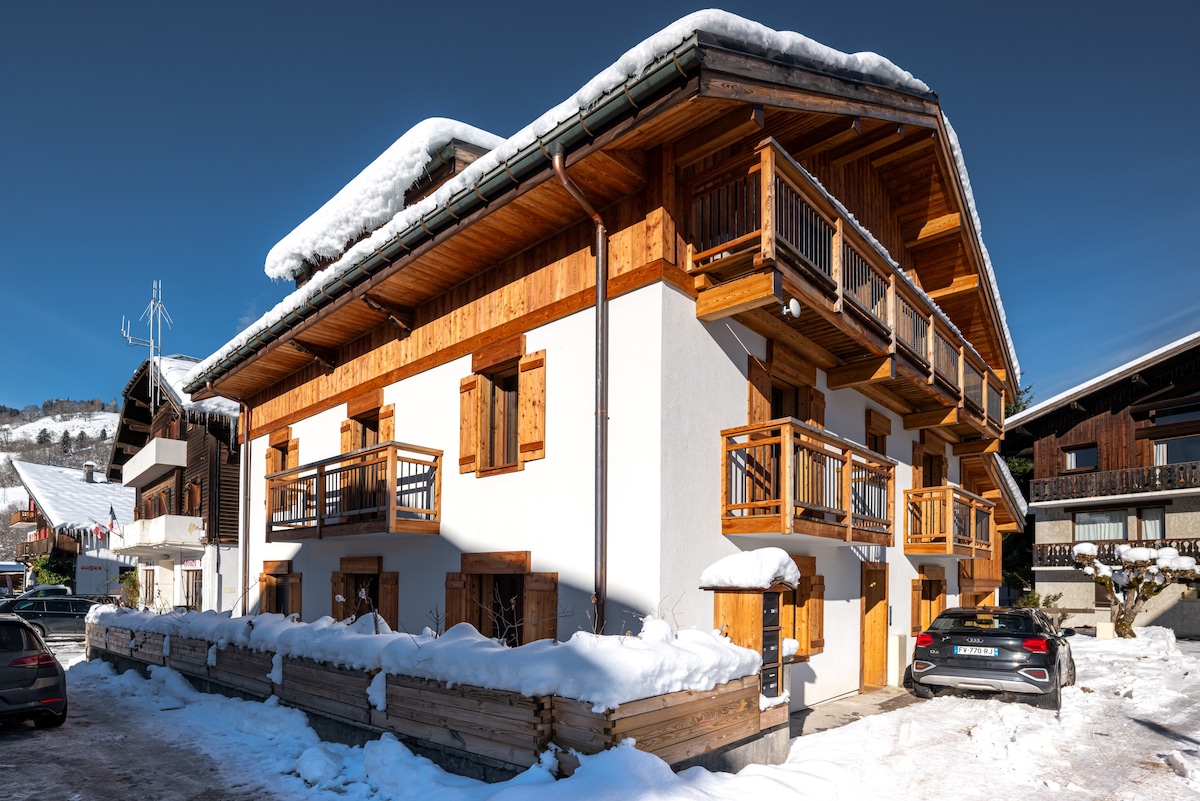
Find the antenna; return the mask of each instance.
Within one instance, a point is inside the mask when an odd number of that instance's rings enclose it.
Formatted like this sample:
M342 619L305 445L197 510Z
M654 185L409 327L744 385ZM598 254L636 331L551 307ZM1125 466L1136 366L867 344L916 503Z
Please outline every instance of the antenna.
M122 316L121 334L131 346L148 347L152 368L149 378L150 400L150 410L153 417L163 394L161 370L157 360L161 355L162 333L162 325L164 318L170 328L173 321L162 300L162 287L160 281L155 280L152 285L152 299L138 320L148 320L149 338L144 338L131 335L131 321Z

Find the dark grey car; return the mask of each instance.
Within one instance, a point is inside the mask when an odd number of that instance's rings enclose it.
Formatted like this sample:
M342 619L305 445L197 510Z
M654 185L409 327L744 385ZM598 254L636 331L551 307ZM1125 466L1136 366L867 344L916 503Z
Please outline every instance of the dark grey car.
M0 720L32 720L40 729L63 725L67 715L67 702L65 672L55 657L31 626L19 617L0 613Z
M918 697L929 698L940 688L1023 694L1042 708L1059 709L1061 704L1061 687L1075 684L1075 665L1067 637L1075 634L1072 629L1061 630L1039 609L984 607L980 608L955 608L943 611L917 639L912 666L913 691Z
M30 623L43 638L62 637L84 637L86 632L86 616L91 607L97 603L93 600L69 596L63 597L31 598L18 601L9 608L9 612L18 616Z

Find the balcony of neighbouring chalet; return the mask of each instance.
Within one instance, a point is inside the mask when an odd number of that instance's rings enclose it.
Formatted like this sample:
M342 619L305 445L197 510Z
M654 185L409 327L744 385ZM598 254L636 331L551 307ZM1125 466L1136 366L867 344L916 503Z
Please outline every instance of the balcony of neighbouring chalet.
M40 555L47 554L57 551L69 554L78 554L80 550L78 541L68 535L53 534L49 536L25 542L17 542L16 547L16 556L18 560L24 561Z
M25 536L37 529L37 513L29 510L20 510L13 513L10 517L10 532L19 536Z
M784 323L840 361L826 371L830 389L877 384L916 410L904 420L907 428L947 427L966 439L997 440L1003 433L1004 383L948 318L882 251L876 240L776 142L768 138L758 148L752 160L698 179L690 185L693 243L689 246L688 269L698 285L697 317L708 321L736 315L754 329L756 309L776 310L793 297L802 303L802 315Z
M187 442L182 440L157 437L151 439L122 466L122 482L124 486L144 487L162 477L177 468L187 467Z
M1097 560L1109 564L1114 564L1118 562L1115 551L1118 546L1161 548L1175 548L1181 556L1191 557L1200 561L1200 537L1179 539L1135 540L1115 540L1093 541L1097 548ZM1045 569L1076 568L1073 549L1077 543L1073 542L1035 544L1033 548L1033 566L1034 570Z
M203 555L205 544L205 533L202 519L197 516L166 514L148 519L138 519L122 527L121 533L112 535L110 548L116 553L145 559L166 558L195 559Z
M1200 489L1200 462L1194 461L1108 471L1079 473L1032 480L1030 490L1031 502L1046 502L1174 490Z
M885 457L792 418L785 418L723 431L722 534L762 534L805 535L852 543L893 545L892 484L894 464Z
M911 555L938 555L972 559L990 559L992 555L994 503L953 485L905 490L905 528L904 553Z
M267 476L267 535L269 542L370 533L409 533L438 534L440 530L440 503L442 451L398 442L387 442Z

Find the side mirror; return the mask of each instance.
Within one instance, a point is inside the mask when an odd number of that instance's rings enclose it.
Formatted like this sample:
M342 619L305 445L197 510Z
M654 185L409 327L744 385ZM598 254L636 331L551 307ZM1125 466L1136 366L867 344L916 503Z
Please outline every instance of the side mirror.
M1076 635L1076 630L1072 628L1064 628L1063 631L1063 636L1070 637Z

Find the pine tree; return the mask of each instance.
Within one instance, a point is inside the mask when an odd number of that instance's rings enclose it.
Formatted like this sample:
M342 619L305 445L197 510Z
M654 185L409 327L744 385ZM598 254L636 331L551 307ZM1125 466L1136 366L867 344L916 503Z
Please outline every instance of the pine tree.
M69 431L64 431L60 440L60 449L63 454L67 454L71 452L72 446L72 440Z
M42 445L48 445L51 441L51 436L47 429L43 428L39 432L36 439L37 444Z

